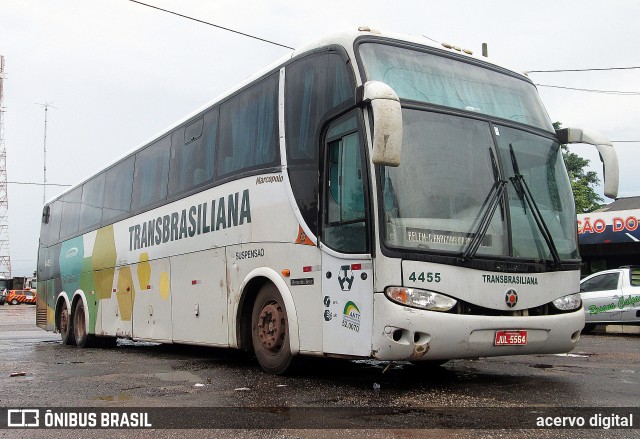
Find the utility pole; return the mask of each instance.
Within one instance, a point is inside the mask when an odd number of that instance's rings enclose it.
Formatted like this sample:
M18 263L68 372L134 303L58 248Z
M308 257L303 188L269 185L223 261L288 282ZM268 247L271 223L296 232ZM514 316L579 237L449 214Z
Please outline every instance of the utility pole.
M52 108L56 109L56 107L52 106L50 102L46 102L43 104L36 104L44 108L45 115L44 120L44 143L43 147L44 153L43 181L43 206L46 202L46 188L47 184L46 169L46 155L47 133L47 126L48 108Z
M3 106L3 82L5 78L5 66L4 57L0 54L0 276L7 279L11 278L11 267L9 237L8 206L6 151L4 140L4 115L5 109Z

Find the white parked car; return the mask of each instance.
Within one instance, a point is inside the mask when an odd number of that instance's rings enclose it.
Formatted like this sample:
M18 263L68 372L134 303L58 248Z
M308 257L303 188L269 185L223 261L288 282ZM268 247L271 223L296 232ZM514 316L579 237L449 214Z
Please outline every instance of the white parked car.
M591 330L596 324L640 324L640 266L624 266L617 269L608 270L596 273L584 278L581 282L581 292L585 313L585 330Z

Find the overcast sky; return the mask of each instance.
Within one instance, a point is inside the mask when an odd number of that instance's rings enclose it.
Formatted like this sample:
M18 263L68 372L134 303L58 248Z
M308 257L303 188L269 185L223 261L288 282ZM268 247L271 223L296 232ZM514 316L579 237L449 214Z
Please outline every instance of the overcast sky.
M275 60L290 51L122 0L0 0L0 53L5 57L4 118L8 181L43 182L43 148L44 110L38 104L49 102L56 108L48 111L47 150L47 182L71 185L89 176L133 148ZM329 33L361 25L452 43L479 53L483 42L488 43L490 58L521 71L640 66L640 4L637 0L525 1L501 0L469 1L328 0L318 1L288 0L147 0L148 3L294 47ZM640 140L640 95L626 96L538 87L552 121L597 130L614 140ZM14 276L31 274L35 270L43 194L43 187L8 184L11 257ZM588 89L640 92L640 70L530 74L534 83ZM620 196L640 196L637 153L640 143L615 143L621 165ZM583 145L572 150L589 159L596 170L602 170L595 150ZM64 190L60 187L47 187L47 200Z

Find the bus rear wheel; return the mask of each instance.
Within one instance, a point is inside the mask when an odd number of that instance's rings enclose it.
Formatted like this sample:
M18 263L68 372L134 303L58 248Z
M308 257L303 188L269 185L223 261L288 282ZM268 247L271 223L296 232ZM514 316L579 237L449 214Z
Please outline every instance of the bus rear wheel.
M254 303L252 314L252 343L256 357L260 365L266 372L279 375L285 374L291 369L293 358L290 348L287 315L284 303L276 287L272 284L267 284L261 288Z
M66 301L62 301L58 317L58 328L61 335L62 345L75 345L75 340L72 328L72 323L70 317Z
M73 331L76 343L77 346L81 348L93 347L94 336L88 333L85 315L85 308L82 300L78 300L75 305L73 315Z

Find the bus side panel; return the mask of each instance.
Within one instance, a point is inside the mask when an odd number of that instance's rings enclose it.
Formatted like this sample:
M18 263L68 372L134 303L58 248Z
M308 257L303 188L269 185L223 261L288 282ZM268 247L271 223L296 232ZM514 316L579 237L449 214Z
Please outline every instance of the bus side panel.
M226 266L224 249L215 249L171 257L171 291L173 330L173 340L177 342L209 344L228 347L227 296Z
M54 279L50 279L46 281L47 285L46 290L47 288L48 311L47 318L47 331L56 331L57 329L55 325L55 318L56 304L59 294L62 290L62 284L61 279L58 277Z
M46 330L47 328L48 311L47 300L47 290L45 281L38 281L37 284L36 309L36 325L40 328Z
M284 244L280 252L288 257L284 260L291 271L291 277L285 280L289 286L295 305L298 318L300 348L300 352L321 354L323 350L323 334L322 327L324 308L321 286L323 277L320 265L320 250L315 246L300 244Z
M251 271L258 268L267 267L280 274L287 285L294 302L298 320L300 352L309 353L322 353L322 320L323 310L321 291L320 252L315 246L289 243L269 243L261 242L226 247L229 264L230 317L232 330L237 326L235 321L238 304L241 292L240 287ZM291 227L291 240L297 236L295 227ZM285 277L281 274L283 270L289 270L291 276Z
M101 334L106 335L132 338L132 307L136 293L133 282L132 266L128 265L116 268L113 276L108 276L112 270L108 269L101 271L105 278L100 280L105 284L101 285L101 289L106 290L108 280L111 277L113 282L110 294L106 299L104 296L100 302L102 326L101 329Z
M164 342L172 342L172 298L170 284L170 263L168 258L153 261L149 261L147 253L142 253L140 262L133 266L134 277L133 282L136 293L133 304L132 329L134 338Z

